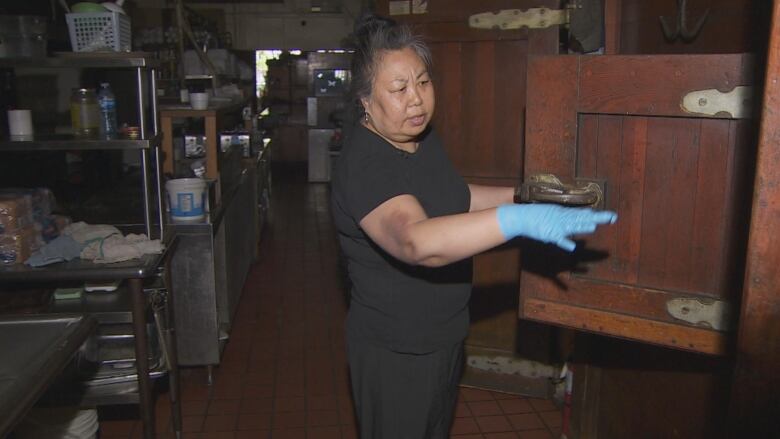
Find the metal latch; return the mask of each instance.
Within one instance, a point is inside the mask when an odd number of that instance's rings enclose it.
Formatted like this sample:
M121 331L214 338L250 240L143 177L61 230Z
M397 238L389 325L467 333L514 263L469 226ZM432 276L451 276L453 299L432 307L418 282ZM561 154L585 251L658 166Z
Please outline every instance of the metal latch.
M687 93L683 98L681 104L681 108L688 113L699 115L737 119L743 119L750 118L752 114L754 90L752 86L737 86L729 92L722 92L716 89L712 89L698 90Z
M667 311L672 317L694 325L709 328L720 331L726 331L732 326L731 315L731 305L727 302L713 299L697 298L675 298L667 301L666 305Z
M531 203L535 202L550 203L572 206L588 206L598 209L604 206L604 193L605 181L581 178L575 178L575 184L565 184L556 176L552 174L533 174L525 182L516 189L515 196L515 202L524 203Z
M515 9L501 10L497 13L489 12L474 14L469 17L469 24L470 28L511 30L526 27L530 29L541 29L559 25L565 25L569 23L570 19L570 9L530 8L526 10Z

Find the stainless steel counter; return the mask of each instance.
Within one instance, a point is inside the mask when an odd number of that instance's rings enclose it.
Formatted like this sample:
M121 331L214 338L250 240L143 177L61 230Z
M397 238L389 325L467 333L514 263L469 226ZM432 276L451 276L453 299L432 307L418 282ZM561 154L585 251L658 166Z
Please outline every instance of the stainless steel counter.
M97 325L96 320L88 316L67 314L31 315L9 316L0 318L0 351L3 355L0 359L0 437L5 437L29 409L62 369Z
M175 308L177 345L179 364L190 366L211 366L219 364L222 348L229 334L231 325L245 280L254 257L257 241L257 205L256 168L244 169L236 184L227 190L219 206L215 206L209 216L209 222L195 223L172 223L168 225L178 241L178 248L171 260L171 282L177 292Z

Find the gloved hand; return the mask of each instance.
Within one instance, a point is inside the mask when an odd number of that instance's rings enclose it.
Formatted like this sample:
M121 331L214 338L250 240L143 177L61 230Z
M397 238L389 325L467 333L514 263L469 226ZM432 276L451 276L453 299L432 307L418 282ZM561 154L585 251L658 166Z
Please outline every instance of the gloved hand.
M576 246L575 242L567 238L572 235L595 232L597 225L612 224L617 221L617 214L610 211L595 211L589 208L573 208L550 204L506 204L498 207L497 212L497 217L501 231L507 240L520 236L554 244L563 249L572 252Z

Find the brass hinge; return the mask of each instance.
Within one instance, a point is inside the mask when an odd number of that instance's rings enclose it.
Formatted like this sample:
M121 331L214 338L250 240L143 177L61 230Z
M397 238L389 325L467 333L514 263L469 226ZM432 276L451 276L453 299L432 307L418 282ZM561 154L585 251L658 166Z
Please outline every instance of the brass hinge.
M736 119L746 119L752 116L754 101L754 89L750 86L737 86L728 92L723 92L716 89L695 90L688 93L682 98L680 105L684 112L694 115L729 118Z
M541 8L530 8L526 10L515 9L501 10L495 13L491 12L487 12L475 14L469 17L469 26L472 28L483 29L489 29L512 30L526 27L530 29L544 29L552 26L567 25L570 21L570 9L552 9L539 7Z
M733 315L731 306L728 302L706 298L674 298L667 301L666 305L667 311L674 318L696 326L710 328L719 331L728 331L733 325Z

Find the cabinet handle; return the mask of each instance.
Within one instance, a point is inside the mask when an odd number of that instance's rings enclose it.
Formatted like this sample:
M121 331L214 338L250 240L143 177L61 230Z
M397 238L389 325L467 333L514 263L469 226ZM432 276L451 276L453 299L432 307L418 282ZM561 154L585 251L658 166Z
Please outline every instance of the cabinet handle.
M558 177L552 174L535 174L530 177L515 190L515 202L522 203L532 203L536 202L560 204L570 206L588 206L594 208L602 208L604 204L604 192L605 182L591 179L575 179L575 184L563 184Z

